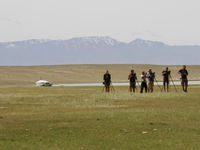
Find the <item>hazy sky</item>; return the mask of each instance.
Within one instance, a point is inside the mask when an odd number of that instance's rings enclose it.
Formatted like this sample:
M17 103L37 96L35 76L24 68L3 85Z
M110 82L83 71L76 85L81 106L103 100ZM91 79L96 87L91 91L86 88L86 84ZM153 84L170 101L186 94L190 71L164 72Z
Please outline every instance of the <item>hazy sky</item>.
M9 41L31 39L68 39L73 37L88 36L110 36L118 40L128 42L137 38L140 38L148 40L158 40L170 44L196 44L200 45L200 0L0 0L0 41Z

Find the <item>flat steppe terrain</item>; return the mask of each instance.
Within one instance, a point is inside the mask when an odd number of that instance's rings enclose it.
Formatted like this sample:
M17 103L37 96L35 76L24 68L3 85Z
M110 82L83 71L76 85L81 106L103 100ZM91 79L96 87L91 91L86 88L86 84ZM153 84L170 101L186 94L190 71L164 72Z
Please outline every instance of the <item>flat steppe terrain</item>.
M37 80L43 79L48 80L54 84L69 83L101 83L104 74L106 69L108 69L112 75L112 82L128 82L127 77L129 73L132 68L133 68L139 77L142 71L148 71L149 68L152 68L153 71L156 72L156 77L158 81L162 79L161 72L167 66L151 65L139 65L129 64L119 65L115 64L113 65L65 65L43 66L10 66L8 67L4 66L0 66L0 86L33 86ZM188 66L187 68L189 72L189 80L200 80L200 65L196 66ZM180 77L177 73L182 66L168 66L172 72L172 76L175 80L179 80Z
M181 92L180 86L177 86L179 92L175 92L171 86L171 93L161 93L155 85L155 93L142 94L138 93L132 94L128 92L128 87L115 87L115 92L108 94L102 92L102 87L0 87L0 149L3 150L200 150L200 86L190 86L188 93Z

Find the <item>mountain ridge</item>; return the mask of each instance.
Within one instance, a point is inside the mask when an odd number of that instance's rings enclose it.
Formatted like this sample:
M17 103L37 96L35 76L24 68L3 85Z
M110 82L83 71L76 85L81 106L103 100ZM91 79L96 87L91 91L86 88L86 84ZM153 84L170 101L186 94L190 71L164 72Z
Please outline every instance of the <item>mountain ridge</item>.
M72 38L68 40L60 40L38 39L32 39L23 41L5 42L0 42L0 65L43 65L66 64L121 64L159 64L161 65L166 64L173 65L186 64L195 65L200 64L200 60L197 58L200 54L200 46L196 45L168 45L162 42L139 39L134 40L130 42L122 42L108 36L92 36L90 37L80 37Z
M78 39L86 40L87 39L95 39L95 38L99 39L103 39L107 38L113 40L117 42L122 43L128 44L133 43L137 41L141 43L143 42L147 42L158 43L170 46L200 46L200 45L194 44L184 45L174 44L175 45L168 44L164 43L166 42L151 40L146 40L139 38L137 38L131 41L127 42L122 41L118 40L116 40L116 39L109 36L87 36L83 37L77 37L66 39L34 39L20 40L14 41L0 42L0 44L16 43L26 42L27 44L28 42L31 43L37 42L40 43L38 42L42 43L54 41L68 41Z

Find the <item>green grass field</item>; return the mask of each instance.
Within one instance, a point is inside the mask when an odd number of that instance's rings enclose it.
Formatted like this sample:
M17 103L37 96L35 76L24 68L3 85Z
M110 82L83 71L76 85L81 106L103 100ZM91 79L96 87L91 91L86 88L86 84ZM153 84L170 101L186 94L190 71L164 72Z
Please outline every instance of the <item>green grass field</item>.
M33 86L37 80L43 79L48 80L54 84L69 83L101 83L103 74L105 73L106 69L108 69L112 75L112 79L113 83L116 82L127 82L128 75L133 67L137 74L140 75L142 71L148 71L149 68L152 68L156 72L156 76L157 80L162 80L161 73L166 66L154 65L145 65L125 64L123 65L117 64L115 65L65 65L43 66L26 66L22 67L18 66L11 66L7 67L0 66L0 86ZM188 66L187 68L189 72L189 80L200 80L200 65L195 66ZM183 66L169 66L169 68L172 72L172 77L176 80L181 79L177 72Z
M178 92L171 91L170 93L161 93L157 87L155 93L151 94L134 94L128 93L128 87L115 87L115 92L109 94L103 93L101 87L46 87L0 87L0 149L3 150L196 150L200 149L200 86L189 86L189 93L182 93L179 86Z

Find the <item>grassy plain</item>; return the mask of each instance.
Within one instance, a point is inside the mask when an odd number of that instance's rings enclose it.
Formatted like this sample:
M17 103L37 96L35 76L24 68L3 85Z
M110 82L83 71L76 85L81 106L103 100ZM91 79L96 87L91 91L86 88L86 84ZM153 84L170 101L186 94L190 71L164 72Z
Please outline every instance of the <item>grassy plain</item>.
M133 67L137 74L140 75L142 71L148 71L149 68L152 68L156 72L156 76L157 80L162 80L161 71L167 66L151 65L136 65L128 64L120 65L114 64L116 65L65 65L43 66L8 66L10 67L4 66L0 66L0 86L30 86L34 85L37 80L42 79L49 80L55 84L64 83L91 83L102 82L102 76L105 72L106 69L108 69L112 75L112 82L127 82L127 77L130 71ZM189 76L189 80L200 80L200 66L188 66ZM179 80L180 76L176 73L182 66L169 66L172 72L172 76L175 80Z
M115 87L115 91L109 94L103 93L101 87L35 87L0 87L0 149L3 150L196 150L200 149L200 86L190 86L188 93L182 93L180 87L177 88L179 92L161 93L157 87L155 93L151 94L132 94L128 93L128 87ZM102 71L106 68L102 67Z

